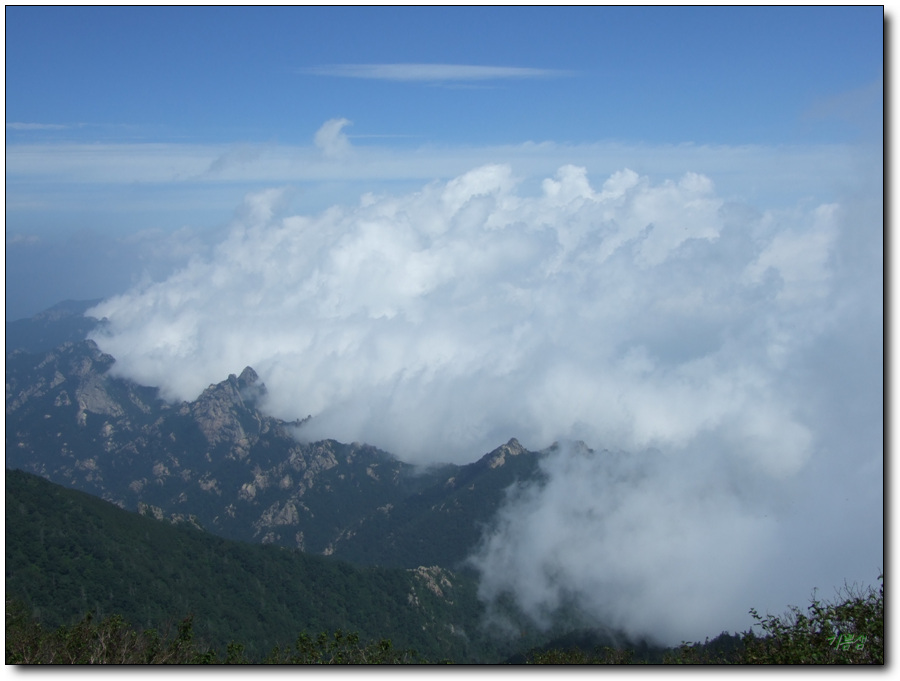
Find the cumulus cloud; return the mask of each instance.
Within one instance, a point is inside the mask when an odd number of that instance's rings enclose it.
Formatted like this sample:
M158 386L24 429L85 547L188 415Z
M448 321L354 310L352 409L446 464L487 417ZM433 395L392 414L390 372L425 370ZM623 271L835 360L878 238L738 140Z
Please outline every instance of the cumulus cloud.
M767 432L791 433L791 451L759 465L791 471L803 463L809 436L780 389L779 373L790 356L802 351L829 295L829 256L835 237L835 206L821 206L801 214L741 215L717 196L710 179L692 173L655 185L628 170L617 172L594 191L583 169L567 166L545 182L542 196L520 197L508 166L486 166L404 197L365 196L356 208L335 208L313 217L278 215L285 191L271 190L248 197L230 233L209 259L195 261L170 279L109 300L94 312L110 319L109 335L99 341L118 358L121 371L161 387L172 397L191 399L210 382L251 363L270 384L272 410L286 416L315 414L315 432L376 442L413 460L443 456L459 461L511 434L538 446L579 430L627 448L686 442L704 432L751 428L763 442Z
M117 359L113 371L161 389L169 399L193 399L208 385L251 364L269 387L267 410L287 420L312 415L298 436L370 442L413 462L470 462L514 435L533 450L570 438L621 454L588 454L563 446L545 460L546 481L513 493L474 561L483 570L485 599L511 592L523 610L540 621L569 598L600 619L663 637L716 635L723 614L802 602L817 575L838 583L858 566L833 555L832 532L879 509L877 492L866 489L882 477L881 307L882 261L881 212L877 196L860 205L802 202L790 208L756 208L723 199L710 176L689 172L657 182L624 167L596 183L581 166L564 165L529 194L509 165L486 165L402 196L365 194L355 206L336 206L316 215L290 215L286 188L252 194L238 211L226 239L164 281L145 284L88 312L110 322L95 340ZM323 126L321 148L328 149L347 122L339 119ZM867 560L878 545L876 521L861 532ZM775 561L790 579L774 589L765 575ZM739 600L755 594L772 600Z
M704 390L691 394L675 376L707 363L677 361L678 342L696 338L673 318L659 322L670 331L668 347L676 354L634 352L623 362L633 373L619 383L629 391L643 388L634 371L655 378L637 404L648 427L662 419L670 436L655 441L657 448L589 452L584 444L564 441L550 450L541 463L543 480L510 488L506 502L469 561L481 574L480 594L501 623L505 611L494 606L511 598L517 607L542 627L552 623L561 606L573 607L589 620L670 645L750 628L749 608L779 614L790 604L805 605L814 587L826 599L844 582L872 583L883 564L883 332L882 201L877 188L864 198L782 212L748 214L745 207L724 207L725 227L713 245L723 267L745 263L730 276L704 269L711 290L732 282L719 301L732 300L732 312L747 323L744 333L728 322L713 337L732 336L717 352L699 351L724 363L703 368ZM672 424L690 427L697 412L713 414L718 407L730 413L710 429L679 433ZM752 288L763 294L753 302L745 294ZM717 305L708 311L720 319L724 310ZM760 352L751 360L755 337ZM727 255L745 253L737 262Z

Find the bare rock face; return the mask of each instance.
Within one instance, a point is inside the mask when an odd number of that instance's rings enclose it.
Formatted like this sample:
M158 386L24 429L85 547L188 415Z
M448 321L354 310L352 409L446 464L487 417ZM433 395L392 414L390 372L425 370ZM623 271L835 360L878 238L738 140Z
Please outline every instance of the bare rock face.
M492 469L502 466L506 463L506 458L517 456L527 451L515 438L511 438L506 444L501 446L494 450L485 457L487 459L489 467Z
M259 382L259 376L251 367L247 366L237 378L237 384L242 393L249 402L255 403L266 394L266 389L264 384Z
M6 410L8 414L19 409L32 400L41 398L50 393L56 394L55 389L64 384L80 399L81 395L86 395L85 399L99 408L103 414L110 407L107 400L100 394L104 391L103 382L95 380L111 367L115 360L111 356L101 352L93 341L84 341L78 344L68 343L53 351L45 354L33 372L29 372L27 378L19 376L17 371L10 371L10 366L25 353L12 353L7 361L6 386Z
M188 408L212 448L224 443L230 446L232 455L240 459L248 455L250 446L257 440L262 429L262 418L255 408L256 403L267 392L255 371L248 365L238 377L232 374L223 382L210 385Z
M454 586L448 577L453 574L448 571L438 566L421 566L409 570L427 589L440 598L447 600L444 591Z
M124 410L117 400L110 395L106 388L106 383L101 375L92 373L85 375L84 380L76 387L75 394L79 409L79 420L83 421L84 412L115 417L120 417L124 415Z

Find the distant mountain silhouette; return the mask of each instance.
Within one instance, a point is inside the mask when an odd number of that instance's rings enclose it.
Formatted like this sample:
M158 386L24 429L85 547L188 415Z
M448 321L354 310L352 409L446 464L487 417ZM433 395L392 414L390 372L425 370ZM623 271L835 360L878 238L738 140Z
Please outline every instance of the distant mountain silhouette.
M84 339L90 331L96 327L98 320L84 316L84 312L102 301L98 299L85 301L66 300L30 318L18 320L6 323L6 354L17 350L35 353L48 351L67 342L76 342Z

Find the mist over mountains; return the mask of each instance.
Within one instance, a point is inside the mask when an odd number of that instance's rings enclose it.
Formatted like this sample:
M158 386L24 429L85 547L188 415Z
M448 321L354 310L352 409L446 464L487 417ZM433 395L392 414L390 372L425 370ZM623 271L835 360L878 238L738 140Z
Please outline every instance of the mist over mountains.
M262 414L255 403L266 391L251 367L207 388L196 400L172 405L158 398L157 390L107 375L114 360L86 339L38 355L16 353L8 357L7 388L8 437L7 466L29 471L154 517L190 523L231 539L271 544L370 564L410 568L436 564L460 568L480 537L480 525L489 523L504 497L504 489L517 480L533 477L539 456L512 440L470 464L416 467L369 445L326 440L303 444L291 435L301 422L287 423Z
M491 626L516 636L525 623L544 634L577 612L578 628L612 628L630 639L673 644L751 627L750 608L773 613L849 583L870 584L884 566L884 179L885 10L875 7L548 7L502 8L12 8L8 11L6 464L97 496L160 523L290 554L401 571L432 567L464 575Z
M85 426L108 464L91 469L93 456L73 455L57 469L82 484L124 483L105 497L198 519L205 527L241 527L244 537L378 561L422 554L410 548L425 531L439 538L466 528L450 559L478 570L485 603L510 598L538 623L574 601L600 621L677 642L746 626L745 611L803 601L811 584L828 586L868 578L883 561L883 321L881 207L874 198L764 210L720 198L711 179L694 173L656 184L627 169L614 173L595 190L583 169L565 165L535 196L522 193L508 167L486 166L404 196L364 195L356 207L336 207L315 216L286 216L281 189L249 196L222 243L172 276L103 301L87 312L103 322L90 331L91 340L33 364L21 383L7 361L7 409L31 418L32 455ZM514 469L489 463L501 459L524 467L508 478L487 475L469 496L449 483L479 463L487 474ZM351 492L375 504L355 516L327 501ZM298 537L300 519L316 514L332 520ZM181 494L205 500L200 511L179 510ZM64 429L38 426L67 412ZM834 555L834 533L842 534L849 549ZM499 456L502 442L528 456ZM77 383L60 394L57 374ZM42 380L41 395L20 396ZM489 503L479 492L489 479Z
M93 339L117 359L116 373L159 388L167 399L193 399L209 384L245 365L253 366L270 388L266 410L284 419L315 413L308 437L370 442L411 461L462 461L513 436L537 448L562 437L598 441L630 450L652 447L694 447L710 437L777 477L797 472L812 452L816 424L808 422L796 401L798 389L783 371L831 331L840 266L834 259L847 217L836 203L766 213L721 199L709 178L692 173L655 185L626 168L593 188L583 169L567 165L544 181L540 196L521 196L509 166L486 166L402 197L364 195L357 207L331 209L317 216L282 215L284 192L272 189L247 198L227 236L207 259L196 260L171 277L105 301L90 313L109 322Z

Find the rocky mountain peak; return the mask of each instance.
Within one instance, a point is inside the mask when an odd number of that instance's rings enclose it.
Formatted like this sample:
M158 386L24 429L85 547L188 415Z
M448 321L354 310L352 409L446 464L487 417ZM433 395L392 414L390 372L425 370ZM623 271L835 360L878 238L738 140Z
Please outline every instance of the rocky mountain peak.
M251 386L257 383L259 379L258 375L252 367L248 366L247 365L238 377L238 382L242 387Z
M489 466L493 469L504 465L507 456L511 457L519 455L527 451L515 438L511 438L505 445L502 445L485 456Z
M104 414L114 410L115 399L109 396L106 373L115 361L110 355L102 353L93 340L84 340L76 343L66 342L52 351L41 354L31 371L26 369L32 361L29 355L22 353L7 357L6 388L6 411L10 413L19 409L34 399L38 399L54 391L61 402L70 401L73 395L77 397L81 410L93 411Z
M252 367L247 366L237 378L237 386L244 400L248 404L255 404L268 393L265 384L260 381L258 375Z
M211 445L216 445L224 442L233 446L239 457L245 456L251 440L257 433L248 433L244 426L249 423L253 423L253 430L258 431L263 417L256 409L256 403L266 392L265 385L259 381L257 373L248 365L239 376L231 374L226 380L208 387L189 408L195 420Z
M260 382L258 374L251 367L247 366L240 375L230 374L226 380L216 384L210 384L197 399L197 403L215 403L223 408L238 409L253 409L255 401L267 393L265 384Z

